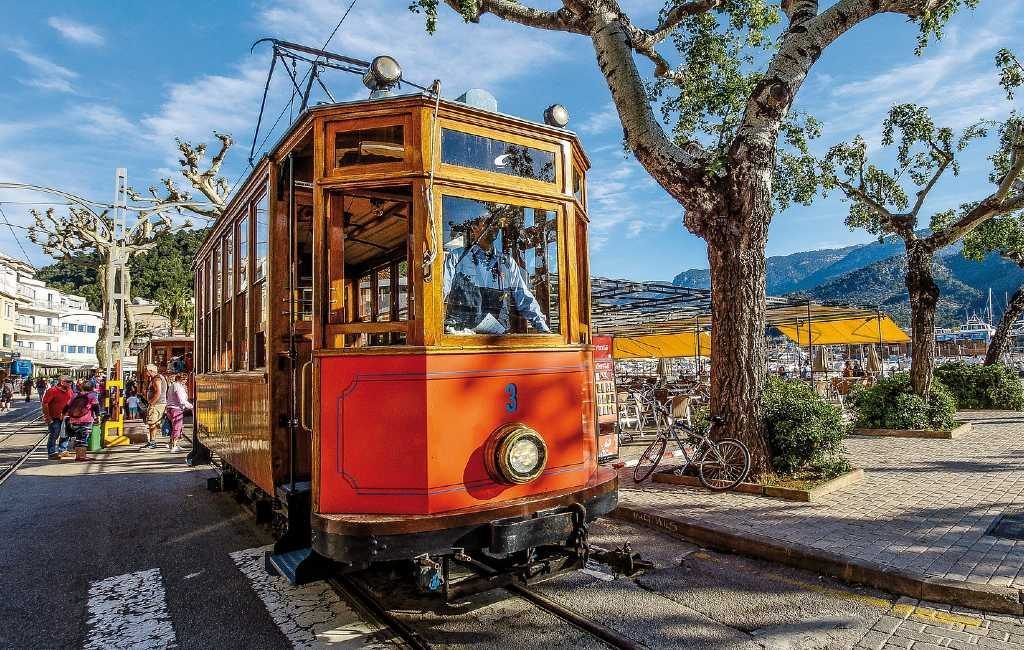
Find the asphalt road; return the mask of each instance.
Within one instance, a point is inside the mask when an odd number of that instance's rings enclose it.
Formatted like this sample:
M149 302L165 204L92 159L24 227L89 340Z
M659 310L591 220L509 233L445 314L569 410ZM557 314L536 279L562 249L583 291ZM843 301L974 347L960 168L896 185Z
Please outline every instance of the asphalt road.
M0 530L4 531L0 567L0 648L109 648L126 647L231 648L366 647L375 631L322 583L296 588L266 574L261 561L271 537L230 495L208 493L205 483L212 470L187 468L182 455L130 448L100 453L90 463L48 461L42 448L0 488ZM809 573L704 550L686 542L615 520L593 525L590 540L607 548L629 541L656 569L633 578L614 575L601 566L551 579L535 588L557 602L650 648L926 648L930 646L1024 648L1024 628L1019 620L962 612L853 587ZM456 648L591 648L603 645L591 636L501 589L447 606L413 595L391 573L380 571L371 576L391 608L435 645ZM23 411L0 417L0 431L29 414Z

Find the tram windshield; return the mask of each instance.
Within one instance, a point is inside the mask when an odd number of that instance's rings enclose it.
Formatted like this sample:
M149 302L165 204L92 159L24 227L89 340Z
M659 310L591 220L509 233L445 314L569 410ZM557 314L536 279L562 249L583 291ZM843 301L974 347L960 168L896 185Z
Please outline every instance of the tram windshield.
M442 198L445 251L443 289L445 308L445 332L449 334L482 335L496 336L514 334L559 333L559 317L557 220L555 211L449 196Z

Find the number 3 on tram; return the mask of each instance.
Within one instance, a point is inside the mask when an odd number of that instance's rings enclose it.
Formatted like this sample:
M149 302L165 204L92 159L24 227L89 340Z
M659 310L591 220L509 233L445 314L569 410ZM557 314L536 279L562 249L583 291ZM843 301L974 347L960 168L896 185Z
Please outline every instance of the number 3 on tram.
M422 94L315 107L305 112L242 185L204 242L195 264L197 305L197 441L220 457L226 473L248 485L279 515L282 533L275 557L308 548L347 567L362 568L375 561L451 555L458 549L512 558L539 548L569 548L580 543L582 525L616 506L615 473L597 466L593 375L590 343L585 172L589 165L574 133Z

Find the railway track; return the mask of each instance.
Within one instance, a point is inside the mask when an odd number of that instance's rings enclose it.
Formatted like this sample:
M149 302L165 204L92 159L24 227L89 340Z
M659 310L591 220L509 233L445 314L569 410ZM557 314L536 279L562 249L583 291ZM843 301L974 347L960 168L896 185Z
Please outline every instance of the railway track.
M36 432L25 432L31 427L42 422L42 416L38 406L34 406L23 413L17 413L22 417L12 420L0 420L0 486L8 479L47 438L47 434L45 430L36 437ZM15 437L25 437L29 440L20 440Z
M400 641L406 646L415 650L424 650L436 647L407 620L393 612L392 607L376 594L374 589L353 574L329 578L328 582L337 593L365 617ZM604 646L624 650L638 650L645 647L613 629L564 607L556 601L525 585L512 584L501 587L511 595L532 604L536 608L585 633ZM474 568L485 575L492 571L488 566L474 562ZM515 647L516 639L508 639L508 647ZM406 607L400 608L408 612Z

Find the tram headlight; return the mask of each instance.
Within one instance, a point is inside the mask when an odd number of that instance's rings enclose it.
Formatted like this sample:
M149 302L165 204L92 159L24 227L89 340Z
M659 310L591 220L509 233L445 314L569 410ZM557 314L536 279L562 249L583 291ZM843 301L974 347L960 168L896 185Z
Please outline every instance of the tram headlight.
M400 66L394 58L386 55L382 55L373 59L362 79L365 86L375 94L386 95L388 91L400 82L402 77L402 71Z
M509 484L524 484L538 478L544 471L548 454L547 446L540 434L531 428L521 423L513 423L502 426L491 435L485 450L485 461L488 471L495 480Z

